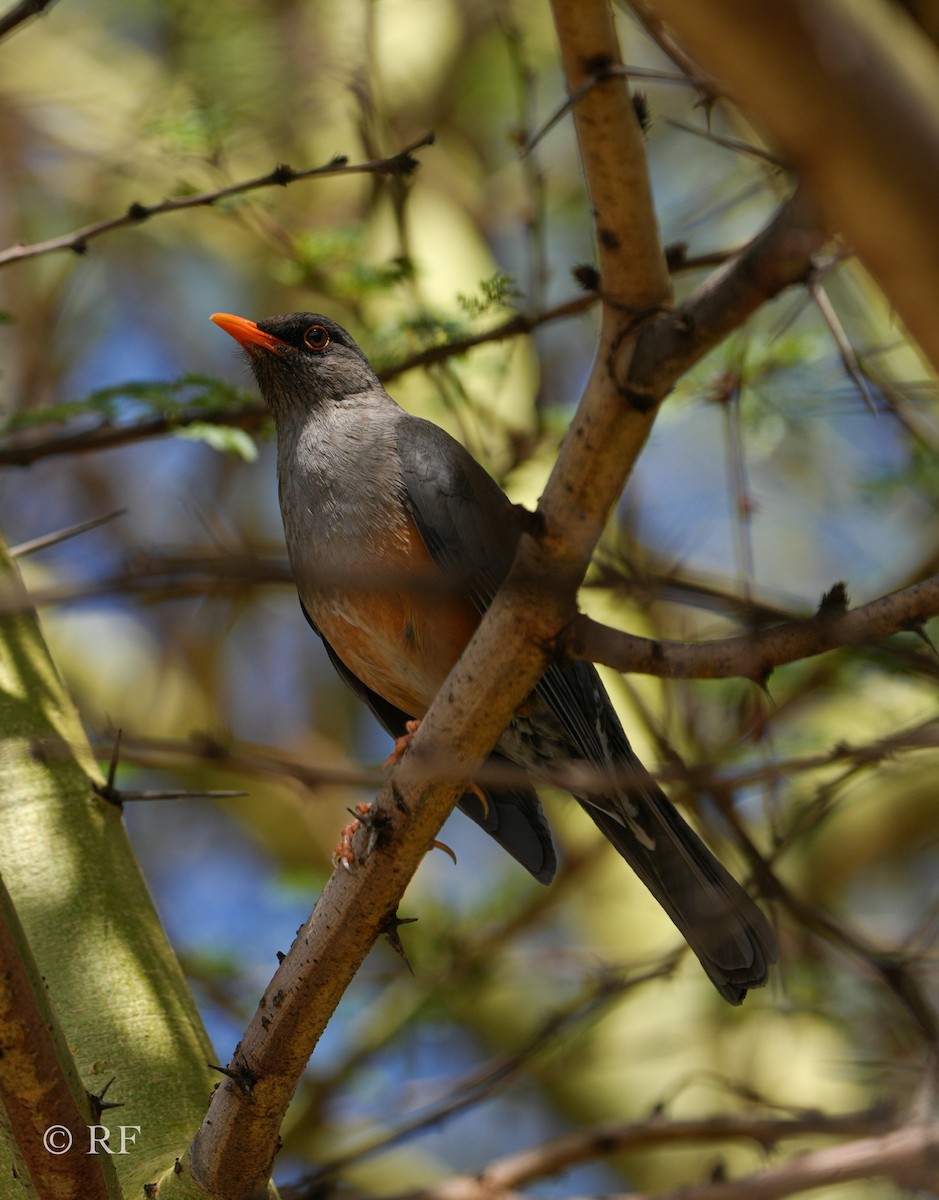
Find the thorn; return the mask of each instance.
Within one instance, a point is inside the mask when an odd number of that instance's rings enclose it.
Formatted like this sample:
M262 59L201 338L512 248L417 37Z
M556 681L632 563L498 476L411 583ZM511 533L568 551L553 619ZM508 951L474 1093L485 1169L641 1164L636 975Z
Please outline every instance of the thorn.
M641 130L643 134L647 134L651 125L651 117L647 93L637 90L632 93L631 98L632 104Z
M394 950L403 960L412 976L414 973L398 933L398 930L401 926L417 922L418 918L402 918L397 915L396 909L384 917L378 929Z
M685 241L677 241L667 245L664 250L667 268L671 271L675 271L681 268L687 260L688 256L688 243Z
M939 651L927 631L923 622L917 621L907 624L905 628L920 638L927 646L934 656L939 657Z
M594 293L599 291L600 283L600 275L596 267L592 264L581 264L576 266L572 270L572 275L574 279L584 291Z
M113 789L115 781L120 752L120 748L122 737L122 730L120 727L116 732L114 745L112 750L107 779L107 786L109 790Z
M341 828L339 841L333 852L332 859L334 867L342 866L350 873L356 860L352 847L353 839L360 828L365 828L369 834L363 859L368 858L374 851L378 844L382 830L387 826L387 818L373 809L371 804L366 802L358 802L354 808L346 810L352 815L353 820Z
M107 1091L114 1082L116 1077L112 1076L97 1093L86 1092L96 1122L101 1115L106 1110L125 1106L123 1102L108 1102L104 1101L104 1096Z
M816 615L825 617L842 615L848 610L849 600L846 582L840 581L833 585L831 589L823 595Z
M117 729L109 763L105 784L93 784L93 791L102 799L118 808L122 807L123 795L115 785L116 774L119 761L122 735L122 729Z
M257 1074L245 1063L237 1067L224 1067L216 1064L206 1063L209 1068L220 1073L230 1079L246 1097L250 1097L252 1091L259 1078Z

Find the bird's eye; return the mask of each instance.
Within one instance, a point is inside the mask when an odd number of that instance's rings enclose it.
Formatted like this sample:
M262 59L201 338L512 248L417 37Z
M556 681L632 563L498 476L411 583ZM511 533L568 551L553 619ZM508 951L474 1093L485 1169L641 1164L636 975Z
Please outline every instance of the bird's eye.
M330 343L330 336L326 328L319 324L313 324L305 331L304 338L304 344L310 349L317 352L323 351Z

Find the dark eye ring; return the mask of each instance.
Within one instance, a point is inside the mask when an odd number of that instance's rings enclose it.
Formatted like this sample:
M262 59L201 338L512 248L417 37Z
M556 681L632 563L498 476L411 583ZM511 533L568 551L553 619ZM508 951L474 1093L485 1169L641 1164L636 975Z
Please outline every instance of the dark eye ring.
M304 343L311 351L320 352L325 350L330 343L330 335L326 328L319 324L313 324L305 331L304 338Z

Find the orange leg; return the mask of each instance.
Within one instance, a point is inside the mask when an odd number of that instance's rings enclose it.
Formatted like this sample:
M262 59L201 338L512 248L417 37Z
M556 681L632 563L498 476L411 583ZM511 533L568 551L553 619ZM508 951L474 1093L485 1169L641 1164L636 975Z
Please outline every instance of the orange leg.
M342 866L351 873L355 858L352 848L352 842L355 834L362 825L362 819L368 815L371 805L366 802L360 802L355 805L355 811L358 815L349 823L342 827L339 840L333 852L332 862L335 867Z
M406 732L395 740L395 746L384 762L384 767L393 767L399 762L408 748L412 739L420 727L420 720L408 720L406 724Z
M393 749L386 759L383 765L387 768L397 765L407 750L414 736L420 728L420 720L413 719L406 722L406 732L395 740L395 744ZM482 789L475 782L471 781L465 790L477 796L483 808L484 816L488 817L489 811L489 804L488 799ZM452 854L448 847L445 847L448 852Z

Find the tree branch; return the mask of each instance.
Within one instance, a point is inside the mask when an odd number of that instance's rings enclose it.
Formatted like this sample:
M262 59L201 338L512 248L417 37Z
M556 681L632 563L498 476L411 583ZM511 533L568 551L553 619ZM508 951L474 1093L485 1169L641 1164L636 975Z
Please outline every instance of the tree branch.
M119 1200L122 1195L110 1156L90 1155L81 1150L63 1153L69 1146L83 1148L88 1142L88 1126L95 1120L70 1049L51 1004L46 983L36 963L7 888L0 879L0 1019L0 1103L13 1134L12 1142L17 1158L14 1167L24 1191L65 1200ZM62 1140L48 1142L49 1130L56 1130Z
M751 1141L767 1149L788 1138L807 1136L855 1136L882 1132L888 1125L888 1111L873 1109L830 1117L820 1113L808 1113L784 1119L749 1115L724 1115L701 1119L672 1119L659 1115L643 1122L610 1124L568 1135L494 1161L477 1174L453 1177L421 1192L406 1194L396 1200L491 1200L560 1173L582 1163L620 1153L685 1143L713 1143L723 1141Z
M575 594L607 515L652 424L652 411L624 410L610 367L611 350L628 340L642 315L668 302L669 282L656 232L638 122L621 79L612 79L589 92L574 110L582 159L597 223L600 269L604 299L600 349L585 393L544 496L544 537L526 540L515 568L458 664L436 698L410 748L379 795L372 822L377 848L354 873L336 871L267 991L230 1066L233 1077L218 1088L188 1157L193 1176L205 1190L237 1200L260 1193L274 1157L278 1128L301 1071L335 1007L377 936L394 921L396 904L463 787L433 780L427 769L428 746L452 760L456 775L469 780L546 667L551 639L574 615ZM619 51L607 0L555 0L554 11L570 92L601 64L618 65Z
M767 129L811 193L830 227L842 231L933 364L939 368L939 225L935 218L935 198L939 191L939 53L896 5L874 0L858 5L839 3L812 5L796 0L705 0L691 5L682 0L655 0L654 6L693 55Z
M283 186L308 179L342 175L365 174L407 175L415 169L419 162L413 157L414 150L433 144L435 134L429 133L410 143L394 155L351 164L346 157L340 156L321 166L297 171L283 163L263 175L206 192L169 199L150 205L135 202L122 214L95 222L74 231L37 243L13 246L0 253L0 267L32 258L64 250L84 255L92 240L115 230L141 224L153 217L194 208L212 206L219 200L265 188Z
M722 1180L660 1193L624 1193L614 1200L776 1200L830 1184L840 1184L854 1180L887 1179L908 1188L934 1188L939 1147L939 1126L913 1122L901 1128L801 1155L734 1180ZM561 1170L552 1146L545 1146L530 1159L521 1154L501 1161L474 1177L458 1176L426 1191L408 1194L400 1200L522 1200L518 1187L545 1174L544 1167ZM782 1131L791 1123L794 1133L824 1132L825 1118L815 1118L816 1128L811 1130L812 1118L802 1121L764 1121L748 1118L718 1118L711 1131L709 1122L661 1122L662 1142L750 1136L762 1141L762 1135L788 1136ZM656 1144L655 1121L623 1130L626 1146L613 1145L612 1150ZM847 1127L865 1122L864 1114L846 1117ZM566 1139L556 1144L563 1154ZM870 1115L871 1126L878 1122L875 1114ZM749 1123L753 1132L749 1136L744 1128ZM594 1146L594 1155L606 1147ZM588 1134L584 1148L590 1150Z
M563 638L563 648L573 656L598 662L622 672L643 673L665 678L688 678L709 679L743 677L762 683L775 667L843 647L868 644L901 631L921 632L923 623L939 614L939 575L849 611L824 607L814 616L805 620L792 620L744 636L699 643L679 642L642 638L605 626L580 613L572 622Z
M632 360L618 362L617 374L625 389L639 401L651 404L658 403L685 372L765 304L790 286L807 281L813 270L813 260L829 239L803 191L797 190L780 208L761 233L707 279L686 302L674 311L662 313L643 327Z

